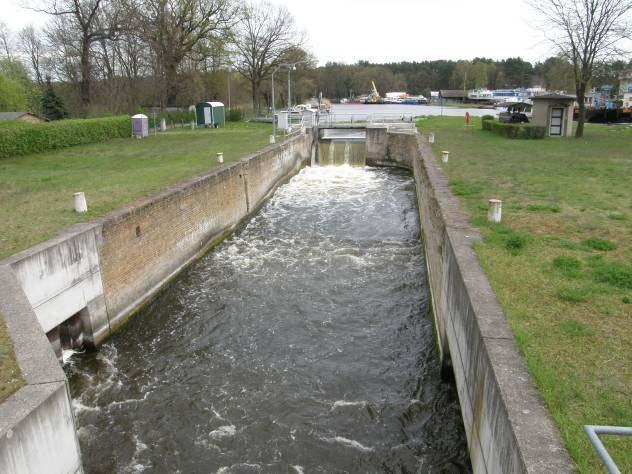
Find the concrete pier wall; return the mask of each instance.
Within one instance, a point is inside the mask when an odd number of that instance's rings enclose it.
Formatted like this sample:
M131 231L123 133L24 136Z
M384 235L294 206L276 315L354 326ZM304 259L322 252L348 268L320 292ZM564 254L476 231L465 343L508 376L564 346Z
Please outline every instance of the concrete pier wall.
M0 265L0 316L4 319L7 331L13 343L14 351L25 385L0 404L0 473L73 473L82 472L79 445L75 431L74 420L66 378L32 308L21 287L21 283L10 265Z
M108 325L103 292L98 250L102 242L100 222L76 225L61 231L57 237L12 256L2 262L12 268L39 321L43 331L47 333L74 315L80 313L86 330L88 344L93 344L93 328L101 328Z
M428 269L437 337L444 362L451 364L456 382L472 466L475 473L573 473L573 466L563 445L558 431L547 412L514 340L505 316L472 248L472 244L481 238L469 225L467 216L461 209L458 201L450 192L447 180L438 165L428 144L422 141L420 135L386 133L386 157L372 162L384 166L409 166L414 174L417 190L422 235Z

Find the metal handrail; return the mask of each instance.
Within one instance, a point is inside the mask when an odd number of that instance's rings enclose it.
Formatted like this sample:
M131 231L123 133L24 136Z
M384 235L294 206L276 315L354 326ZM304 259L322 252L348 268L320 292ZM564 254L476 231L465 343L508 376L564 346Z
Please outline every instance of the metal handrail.
M621 474L621 472L601 441L598 436L599 434L625 436L632 436L632 427L605 426L593 425L585 425L584 428L593 446L607 469L609 474Z

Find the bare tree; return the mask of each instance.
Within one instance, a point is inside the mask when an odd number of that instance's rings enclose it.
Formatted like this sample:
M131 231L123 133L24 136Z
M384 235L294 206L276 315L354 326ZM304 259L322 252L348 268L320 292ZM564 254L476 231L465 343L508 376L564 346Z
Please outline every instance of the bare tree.
M143 36L154 52L159 69L158 73L163 77L163 101L170 106L177 105L179 67L186 58L193 53L198 44L215 38L226 32L232 13L230 0L135 0L136 22Z
M12 41L11 32L7 26L5 22L0 22L0 47L2 50L2 54L4 54L9 58L11 58Z
M48 74L48 59L46 53L46 46L38 33L33 26L26 26L19 32L18 36L20 43L20 47L21 51L31 65L32 73L38 85L43 87L45 78Z
M116 15L105 18L104 12L109 0L53 0L47 9L37 10L61 19L58 23L58 29L62 28L61 34L77 35L75 40L78 44L80 63L80 99L83 107L87 108L90 103L90 95L92 68L92 59L91 48L94 43L114 39L120 29Z
M233 42L235 51L235 66L238 72L249 82L251 89L253 106L257 112L260 108L259 100L262 83L278 65L289 50L300 46L301 40L295 28L293 18L285 7L276 7L266 2L258 4L246 3L242 8L239 22L236 29Z
M560 55L573 64L576 94L579 105L579 114L576 137L582 137L584 132L585 114L585 98L586 90L591 81L595 65L621 53L618 47L624 39L632 37L632 20L630 16L632 9L632 0L532 0L531 4L545 19L547 36L559 51Z

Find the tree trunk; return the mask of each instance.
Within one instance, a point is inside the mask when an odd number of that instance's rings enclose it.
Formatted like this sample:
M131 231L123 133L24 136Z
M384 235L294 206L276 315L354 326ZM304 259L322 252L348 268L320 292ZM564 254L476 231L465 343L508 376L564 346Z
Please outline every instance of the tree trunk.
M251 89L252 95L253 109L255 113L255 117L260 115L260 110L258 98L259 94L259 86L257 82L255 81L251 81Z
M90 51L90 43L89 39L84 37L82 44L81 63L80 95L80 101L85 114L90 104L90 78L91 74Z
M586 117L585 98L586 84L580 84L576 90L577 96L577 100L579 105L578 114L578 121L576 129L575 138L582 138L584 133L585 115Z
M166 90L166 98L167 106L171 107L175 107L177 104L178 87L177 84L177 64L172 61L165 65L165 76L166 82L165 86Z

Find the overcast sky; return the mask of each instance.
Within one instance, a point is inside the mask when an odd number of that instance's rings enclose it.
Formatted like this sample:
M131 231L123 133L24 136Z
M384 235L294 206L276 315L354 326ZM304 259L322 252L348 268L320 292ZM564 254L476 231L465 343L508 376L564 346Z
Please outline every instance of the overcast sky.
M361 59L376 62L390 62L403 60L450 59L471 59L482 56L498 59L520 56L529 61L541 60L551 54L550 46L543 41L541 32L536 28L534 15L524 0L296 0L269 0L276 4L285 5L296 20L297 24L306 34L308 47L322 64L331 61L354 63ZM21 8L25 1L36 2L41 0L0 0L0 19L15 31L28 23L43 24L46 16Z

